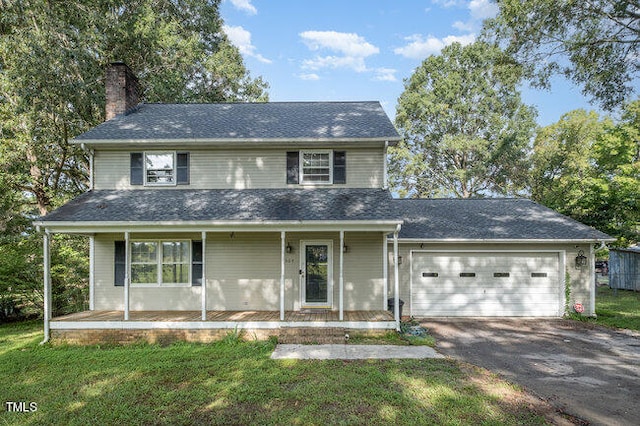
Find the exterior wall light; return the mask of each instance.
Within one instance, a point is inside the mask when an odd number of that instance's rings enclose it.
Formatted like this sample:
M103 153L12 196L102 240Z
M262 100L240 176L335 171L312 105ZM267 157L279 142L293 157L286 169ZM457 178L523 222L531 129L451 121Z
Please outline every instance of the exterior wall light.
M291 243L287 243L287 244L285 249L286 253L292 253L293 251L293 247L289 244Z
M349 251L349 245L348 247L345 243L343 246L343 253L348 253Z
M579 269L587 265L587 258L588 257L584 256L584 252L583 250L579 250L578 255L575 259L575 266L578 270Z
M402 263L402 256L398 256L398 264L401 265Z

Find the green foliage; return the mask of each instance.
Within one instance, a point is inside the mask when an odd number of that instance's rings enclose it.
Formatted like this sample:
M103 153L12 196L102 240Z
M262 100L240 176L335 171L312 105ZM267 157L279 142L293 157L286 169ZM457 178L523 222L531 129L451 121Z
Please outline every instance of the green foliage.
M606 286L597 288L596 309L597 318L596 322L599 324L617 328L630 329L640 331L640 293L632 291L622 290L614 290Z
M99 423L106 424L362 424L437 424L448 425L471 424L531 425L546 423L523 392L485 371L444 359L408 360L307 361L270 359L274 343L256 342L197 344L179 343L166 346L148 345L90 347L37 345L42 336L39 324L0 325L0 376L8 378L0 389L0 401L36 401L39 410L31 413L0 412L0 423L16 425L49 424L79 425Z
M640 100L626 105L620 122L616 123L609 119L600 119L596 113L579 110L567 113L556 123L539 130L534 143L533 164L531 175L531 196L536 201L586 224L593 226L617 238L617 245L626 246L640 240L640 137Z
M597 0L587 1L565 0L496 0L500 12L496 18L485 23L484 39L498 42L522 65L534 84L539 87L549 87L550 75L561 74L583 87L583 92L599 102L606 109L617 109L629 98L640 71L637 60L640 50L640 16L637 2L626 0Z
M443 49L440 55L427 57L405 84L405 89L398 101L396 124L404 140L396 147L390 150L390 179L393 189L403 196L438 197L470 197L494 194L507 195L517 194L525 187L527 166L526 156L534 125L535 110L522 102L517 88L521 78L521 69L498 49L484 43L478 42L464 47L455 43Z
M7 254L0 267L0 289L12 289L2 297L29 309L42 303L36 288L41 282L36 253L41 252L40 237L33 238L30 222L38 215L43 215L87 189L88 157L79 146L69 144L70 139L103 121L105 102L104 78L106 67L112 61L126 61L141 80L145 102L267 101L266 84L261 78L253 79L245 67L239 52L224 35L218 10L219 0L85 0L55 1L35 0L11 1L0 2L0 189L0 226L2 251ZM53 310L58 313L65 312L64 304L78 308L86 304L86 259L86 243L63 237L56 237L52 249Z
M36 233L11 240L0 241L0 312L0 320L15 319L42 315L43 305L42 246L42 237ZM52 312L54 316L88 309L88 244L85 237L58 235L53 235L51 243L51 252Z

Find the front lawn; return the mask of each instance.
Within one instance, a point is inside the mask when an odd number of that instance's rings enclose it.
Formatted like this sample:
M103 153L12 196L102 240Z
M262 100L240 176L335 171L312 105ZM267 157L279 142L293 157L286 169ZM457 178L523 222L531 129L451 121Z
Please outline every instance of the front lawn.
M596 310L597 318L596 323L606 326L636 330L640 330L640 293L627 290L613 290L606 286L597 287L596 302Z
M214 344L175 344L168 346L144 345L97 347L37 345L42 338L40 322L0 326L0 400L4 405L0 413L0 424L24 425L37 424L81 425L94 424L378 424L544 424L545 416L555 416L547 405L484 370L449 360L279 361L269 359L275 342L240 342L232 337ZM37 403L37 410L25 413L7 412L7 401Z

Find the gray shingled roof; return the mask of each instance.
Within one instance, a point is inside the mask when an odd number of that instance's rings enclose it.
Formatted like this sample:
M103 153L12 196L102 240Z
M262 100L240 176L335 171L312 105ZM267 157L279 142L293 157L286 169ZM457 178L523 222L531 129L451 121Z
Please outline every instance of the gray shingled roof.
M481 239L493 240L497 239L524 240L528 239L543 240L611 240L610 236L527 199L407 199L393 201L397 211L404 219L399 238L432 239Z
M286 189L210 190L174 190L170 189L122 190L99 190L87 192L40 219L45 226L52 222L76 222L80 225L95 224L99 226L101 222L224 221L254 223L274 221L404 221L399 238L436 240L445 239L509 240L613 240L607 235L527 199L392 199L389 191L380 189Z
M391 197L388 191L380 189L257 189L235 190L189 190L149 189L145 190L103 190L89 191L41 218L41 222L81 222L85 225L89 222L98 225L102 222L201 221L239 221L247 223L265 221L310 221L401 220L398 212L394 211L390 203Z
M123 141L143 140L150 141L175 140L183 139L190 140L289 140L310 139L321 140L376 139L394 141L401 139L379 102L271 102L267 103L166 104L142 104L135 110L127 115L121 115L94 128L74 138L77 142Z

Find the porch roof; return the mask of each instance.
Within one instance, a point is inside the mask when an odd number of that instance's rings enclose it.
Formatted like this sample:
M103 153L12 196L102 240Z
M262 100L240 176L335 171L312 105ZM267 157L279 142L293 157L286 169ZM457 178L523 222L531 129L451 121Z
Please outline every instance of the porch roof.
M34 224L50 228L103 228L107 226L127 226L134 227L156 225L171 225L181 229L186 226L227 225L241 227L311 225L344 224L355 225L374 225L382 230L389 229L402 222L401 216L393 207L390 192L382 189L333 189L325 188L303 189L188 190L162 189L135 190L94 190L83 194L38 220Z

